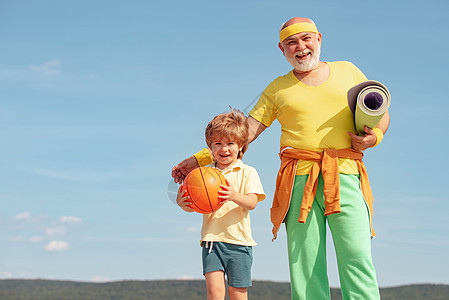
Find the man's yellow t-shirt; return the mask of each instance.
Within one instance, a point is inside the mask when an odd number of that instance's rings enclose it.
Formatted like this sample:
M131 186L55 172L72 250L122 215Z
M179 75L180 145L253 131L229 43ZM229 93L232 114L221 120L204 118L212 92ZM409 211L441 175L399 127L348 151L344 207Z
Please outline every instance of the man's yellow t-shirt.
M268 127L277 119L281 126L280 146L321 152L325 149L340 149L351 148L351 139L347 132L355 132L354 119L347 102L347 91L357 84L367 80L363 73L351 63L342 61L343 62L327 62L330 72L328 80L316 87L306 85L297 79L292 70L287 74L276 79L265 89L255 106L251 111L249 115ZM356 162L348 159L339 159L340 172L348 174L358 174ZM313 163L308 161L299 161L296 175L308 174Z

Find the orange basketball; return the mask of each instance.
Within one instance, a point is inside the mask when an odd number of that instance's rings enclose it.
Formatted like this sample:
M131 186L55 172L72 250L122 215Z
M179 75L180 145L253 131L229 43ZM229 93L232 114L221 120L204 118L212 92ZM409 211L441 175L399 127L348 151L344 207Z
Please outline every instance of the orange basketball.
M226 180L221 172L217 169L209 167L200 167L191 171L186 177L183 184L183 187L187 192L192 202L191 208L200 213L205 214L211 213L218 210L222 205L218 204L221 200L218 198L220 189L221 191L220 185L227 185Z

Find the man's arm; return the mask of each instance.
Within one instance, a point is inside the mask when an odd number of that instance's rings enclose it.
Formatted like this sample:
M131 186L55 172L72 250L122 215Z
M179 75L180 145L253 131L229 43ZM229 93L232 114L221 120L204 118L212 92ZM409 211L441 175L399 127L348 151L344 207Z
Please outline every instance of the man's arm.
M173 176L175 182L178 183L182 183L188 173L199 166L198 162L194 156L192 156L185 159L172 168L172 178Z
M352 148L362 152L368 148L372 147L376 145L377 139L377 135L376 137L375 131L365 126L365 136L359 136L353 133L349 132L348 133L352 140ZM389 112L387 111L381 119L376 128L379 128L384 135L387 131L389 126L390 121Z
M176 183L181 183L184 179L187 174L194 169L200 166L197 159L193 156L187 158L172 168L172 176ZM249 130L248 143L250 143L256 139L267 127L263 124L255 119L249 115L248 120Z
M387 111L382 118L379 123L376 127L380 129L381 129L384 134L386 133L389 127L390 119L389 112Z
M248 144L255 140L255 139L268 127L263 124L252 117L250 116L248 117L249 131Z

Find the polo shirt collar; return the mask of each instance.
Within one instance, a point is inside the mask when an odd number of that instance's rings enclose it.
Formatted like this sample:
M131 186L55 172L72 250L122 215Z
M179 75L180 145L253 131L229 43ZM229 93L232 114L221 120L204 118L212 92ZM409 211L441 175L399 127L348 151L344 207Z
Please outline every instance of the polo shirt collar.
M221 171L225 174L228 173L232 171L236 171L242 168L243 164L243 162L239 159L238 159L231 168L230 168L225 171ZM214 168L216 168L216 162L215 162L210 165L210 166Z

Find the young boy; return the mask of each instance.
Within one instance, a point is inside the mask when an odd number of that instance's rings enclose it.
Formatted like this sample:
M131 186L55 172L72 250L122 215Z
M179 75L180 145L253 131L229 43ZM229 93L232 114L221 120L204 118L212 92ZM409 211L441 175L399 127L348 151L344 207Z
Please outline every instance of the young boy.
M265 199L263 188L257 172L254 168L244 164L241 159L247 148L248 132L248 126L247 119L244 114L236 110L221 114L215 117L207 126L205 132L206 142L212 154L215 162L208 166L221 170L229 185L222 185L219 197L224 205L215 212L203 215L203 223L201 234L203 273L205 277L207 289L207 299L225 299L226 293L225 275L227 276L229 291L229 299L234 300L247 299L247 287L251 286L252 246L256 245L251 234L249 211L254 209L259 201ZM178 191L177 204L184 210L190 212L194 211L187 206L192 204L188 196L183 197L184 191Z

